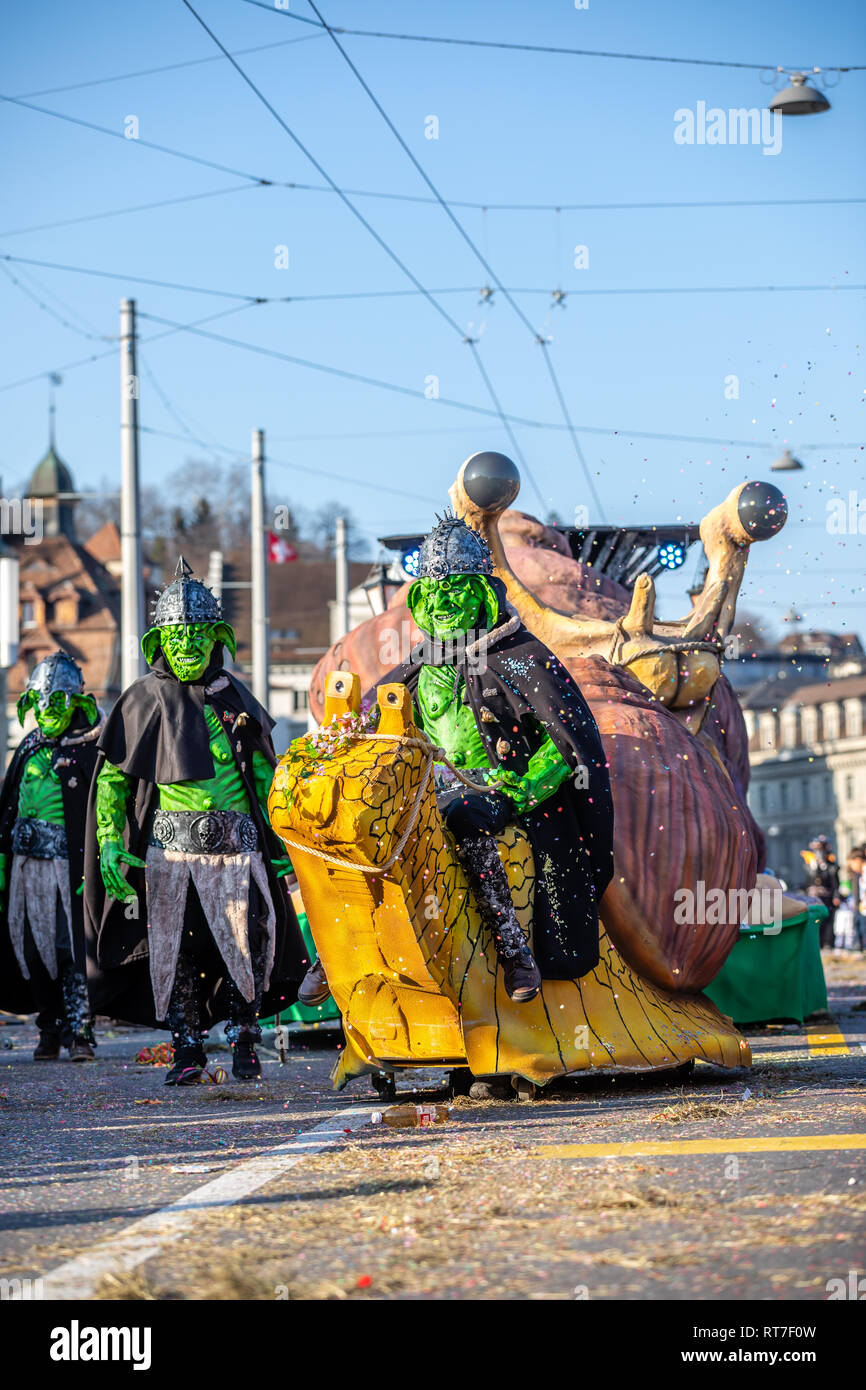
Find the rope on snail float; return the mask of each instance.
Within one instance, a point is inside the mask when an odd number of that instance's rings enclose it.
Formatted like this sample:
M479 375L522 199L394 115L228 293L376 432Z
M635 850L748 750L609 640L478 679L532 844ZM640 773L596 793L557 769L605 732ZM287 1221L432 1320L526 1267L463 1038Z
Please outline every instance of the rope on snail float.
M302 844L281 836L288 849L299 851L339 868L351 868L363 874L374 876L386 873L399 858L416 824L434 763L438 762L446 766L468 789L487 794L491 791L487 784L480 784L471 780L450 762L443 749L434 745L427 740L400 734L365 733L354 736L364 740L386 740L395 741L408 748L418 748L425 752L425 766L410 811L407 825L395 848L387 860L381 865L366 866L330 855L309 845Z

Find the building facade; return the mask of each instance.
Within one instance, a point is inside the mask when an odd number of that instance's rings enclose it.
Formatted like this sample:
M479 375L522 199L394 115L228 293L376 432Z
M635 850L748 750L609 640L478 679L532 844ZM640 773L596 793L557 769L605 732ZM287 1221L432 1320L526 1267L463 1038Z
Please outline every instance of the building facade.
M817 834L826 834L842 865L853 847L866 841L866 673L830 677L819 683L794 684L787 679L783 693L766 688L774 683L766 683L743 698L752 773L748 803L766 835L768 865L794 888L803 882L804 868L800 853Z
M120 690L120 571L106 562L115 549L119 559L119 537L115 527L104 527L84 544L79 540L76 527L75 483L68 467L58 455L53 443L34 471L24 491L41 525L32 537L5 536L19 560L19 606L20 636L17 661L8 672L6 687L8 744L13 748L23 735L14 709L35 665L60 646L82 666L87 688L105 708L113 704Z

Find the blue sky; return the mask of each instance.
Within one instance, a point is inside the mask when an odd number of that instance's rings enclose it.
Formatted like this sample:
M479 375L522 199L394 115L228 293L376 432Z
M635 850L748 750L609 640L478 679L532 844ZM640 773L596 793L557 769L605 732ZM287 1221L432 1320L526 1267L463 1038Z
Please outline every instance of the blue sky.
M577 430L635 431L741 441L732 445L580 432L580 443L610 521L695 521L742 479L769 476L769 464L788 443L807 468L783 477L792 517L783 535L755 551L743 600L776 626L793 602L813 626L865 631L862 537L827 534L827 498L866 493L863 418L863 291L843 288L866 283L865 204L807 201L865 197L866 72L844 74L824 115L786 121L778 157L751 145L676 145L675 110L764 106L769 96L759 71L440 46L355 37L345 47L443 197L481 203L606 204L797 199L787 206L456 212L507 288L544 290L514 297L549 346ZM510 449L499 420L424 398L425 383L438 377L440 397L492 408L469 348L420 294L405 297L244 306L207 326L210 332L407 388L401 395L179 331L152 342L164 326L142 320L143 362L192 433L243 456L253 425L268 431L271 494L306 507L343 499L368 536L426 527L463 458L480 448ZM405 289L409 282L333 193L264 186L9 104L2 109L5 174L0 253L264 298ZM151 0L144 6L46 3L5 8L1 91L118 132L135 116L140 137L270 180L321 185L322 179L225 58L110 82L102 79L219 54L182 0ZM441 0L437 3L329 0L319 7L332 25L752 63L828 67L866 62L864 8L851 0L672 3L552 0ZM327 36L290 17L237 0L195 0L197 10L230 51L267 46L237 60L340 187L426 196L422 181ZM45 452L47 371L109 349L122 295L134 295L143 314L186 324L243 301L2 261L53 313L0 273L0 388L34 375L38 380L0 392L3 425L0 469L8 492ZM479 354L506 412L556 428L513 427L545 505L567 519L590 498L537 344L499 292L485 309L475 289L438 299L463 332L479 338ZM356 196L353 202L427 289L480 287L488 278L439 206ZM58 444L83 489L118 473L118 366L115 356L65 371L58 397ZM143 437L143 479L156 483L187 459L231 456L154 434ZM149 428L184 435L144 373L140 417ZM219 189L216 196L44 230L22 229ZM662 582L666 613L676 612L693 564ZM709 294L711 287L818 285L827 289ZM527 479L520 503L534 513L543 507ZM574 246L589 247L589 269L573 268ZM739 378L739 399L725 398L725 379ZM567 290L566 308L552 308L551 290ZM288 247L289 268L276 269L276 247ZM313 16L305 0L290 0L294 15ZM438 140L424 138L430 115L438 119Z

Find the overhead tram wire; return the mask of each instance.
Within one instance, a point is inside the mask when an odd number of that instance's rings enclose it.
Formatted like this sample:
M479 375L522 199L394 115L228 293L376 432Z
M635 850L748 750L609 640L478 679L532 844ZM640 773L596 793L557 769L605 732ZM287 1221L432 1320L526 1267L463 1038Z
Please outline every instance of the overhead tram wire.
M222 55L213 55L145 69L30 92L15 94L20 98L25 99L74 91L96 86L174 71L181 69L223 61ZM289 39L242 49L234 50L236 57L285 47L320 37L320 35L307 33L293 39Z
M278 350L205 331L202 326L251 307L262 301L248 301L227 308L188 323L180 323L140 311L139 318L165 326L165 330L140 340L142 345L153 343L180 332L191 332L230 346L283 360L308 368L407 396L420 400L419 390L301 358L288 356ZM780 447L779 441L727 438L582 425L583 432L599 436L644 439L663 442L692 443L729 447L772 450ZM104 352L38 372L0 387L3 392L107 358L117 352L117 345ZM797 444L798 451L817 450L863 450L863 443L833 440ZM565 424L508 414L507 420L530 428L558 431L566 429ZM440 396L435 403L490 417L499 415L496 410ZM379 432L382 438L396 434L414 434L460 432L459 426L445 429ZM356 437L324 433L297 437L301 440L309 440Z
M343 35L437 44L572 56L591 57L649 62L745 69L760 71L795 71L800 69L772 64L761 64L715 59L688 58L619 52L490 40L479 40L442 36L417 35L336 27L331 32ZM321 18L317 21L274 6L261 0L245 0L245 2L304 24L329 28ZM866 65L847 65L839 67L825 67L820 71L835 72L848 72L866 70ZM809 67L799 66L805 71L814 71Z
M317 465L303 465L276 458L269 451L267 464L320 477L324 477L342 484L372 490L381 496L384 484L356 476L349 476L322 469ZM186 443L194 443L205 449L226 454L240 462L248 463L248 455L239 449L233 449L229 446L214 444L187 434L181 435L140 424L140 430L145 433ZM388 482L387 491L389 496L397 496L434 505L440 505L442 499L395 488Z
M140 310L139 319L170 326L170 331L183 331L257 354L409 397L415 400L425 399L417 389L287 354L279 350L214 333L199 326L205 320L192 324L179 324ZM694 443L750 449L779 449L779 440L735 439L634 430L620 428L581 426L585 433L602 436L645 439L665 442ZM498 417L498 412L487 407L439 396L432 403L490 417ZM550 421L542 421L509 413L506 418L515 424L544 430L563 431L566 425ZM861 449L862 444L833 442L798 445L798 449L817 448L840 449ZM240 305L221 312L228 314L250 306ZM152 342L165 335L157 334L142 341ZM339 436L324 434L309 437L326 439Z
M173 331L185 331L230 346L344 379L375 387L418 400L426 399L420 390L348 370L316 362L272 348L246 342L208 331L197 326L177 324L170 320L144 312L139 311L139 318L155 323L171 325ZM432 399L433 403L463 410L475 414L502 419L501 408L490 408L439 396ZM527 424L531 422L510 413L506 418L515 423Z
M28 227L0 231L0 238L28 234L96 221L143 211L150 211L185 203L247 191L263 184L245 182L225 188L184 195L148 203L132 205L124 208L114 209L67 218L44 224L38 224Z
M0 253L0 261L5 261L74 273L84 274L102 278L144 284L154 287L245 301L250 304L268 302L261 297L231 292L220 289L202 287L154 279L124 272L114 272L93 268L78 267L31 258L17 256L7 253Z
M90 341L107 341L106 336L88 330L73 323L39 297L39 293L28 286L9 269L7 265L0 264L0 269L11 282L17 288L41 309L68 330Z
M568 427L573 448L582 469L590 495L601 519L605 520L605 512L581 446L554 366L550 356L548 340L539 332L501 281L486 258L443 197L334 33L326 23L314 0L307 1L320 22L326 29L333 43L398 143L467 246L542 350L545 363L564 419ZM189 6L189 0L182 1Z
M76 266L0 252L0 261L73 273L145 284L154 287L242 300L255 304L313 303L409 297L421 293L437 295L464 294L478 295L479 286L437 287L429 290L405 289L358 291L339 291L296 295L264 296L154 279L127 272L113 272L91 267ZM837 284L724 286L608 287L564 291L566 297L641 295L811 292L866 291L866 283L841 282ZM509 287L508 293L549 296L554 292L546 287Z
M284 131L317 171L340 197L343 203L382 249L459 337L472 348L472 341L460 326L427 289L337 184L270 102L261 90L231 55L188 0L181 1L203 29L226 56L239 75ZM545 502L533 475L517 449L527 477L537 494L543 508ZM505 418L497 396L492 392L491 397L496 407L496 412L504 425ZM481 363L477 350L472 354L476 363ZM485 372L482 378L489 387L489 378Z
M53 375L66 373L77 368L108 358L117 354L119 350L119 339L114 345L103 352L93 354L88 357L40 371L21 379L0 385L0 393L46 379ZM235 305L194 321L190 324L174 324L166 331L154 334L149 338L140 340L141 345L158 341L170 336L179 331L194 331L199 326L251 307L248 303Z
M139 351L139 362L144 374L167 414L171 416L184 432L189 440L214 452L219 450L220 446L213 439L208 443L196 433L185 420L182 412L169 397L158 381L143 353ZM208 432L199 425L197 426L202 436Z
M0 100L66 122L115 138L123 139L126 145L137 145L188 162L196 163L248 180L251 186L279 187L294 191L327 193L411 203L436 204L440 199L417 195L378 190L345 188L269 178L228 167L178 149L142 139L128 141L116 130L35 104L23 98L0 93ZM679 209L841 205L866 203L866 197L846 197L725 200L576 203L501 203L451 199L446 201L449 206L475 210L545 212L558 211L607 211ZM49 229L71 224L80 219L71 219L24 231ZM137 206L117 212L138 211ZM193 197L207 197L213 194L203 193ZM116 214L106 213L94 215L100 217Z
M208 159L202 156L192 155L141 137L133 141L128 141L122 132L64 113L51 110L21 99L0 93L0 100L53 118L121 140L127 147L131 145L152 150L237 177L247 179L252 183L270 187L273 181Z

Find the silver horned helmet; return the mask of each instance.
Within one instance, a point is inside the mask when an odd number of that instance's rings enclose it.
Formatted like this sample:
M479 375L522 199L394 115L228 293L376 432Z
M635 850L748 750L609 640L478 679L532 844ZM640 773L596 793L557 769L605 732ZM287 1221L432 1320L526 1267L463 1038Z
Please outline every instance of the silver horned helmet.
M167 626L217 622L223 621L220 604L210 589L201 581L193 577L192 572L184 557L179 556L174 580L163 589L155 605L153 619L154 626L160 628Z
M81 669L71 656L62 650L58 650L42 660L34 669L27 683L26 690L37 692L39 709L43 711L48 708L50 697L58 691L64 693L68 706L70 695L84 693L84 677Z
M420 548L417 572L417 577L438 580L455 575L493 575L492 557L486 540L463 520L446 511L443 517L437 517L437 525L424 540Z

